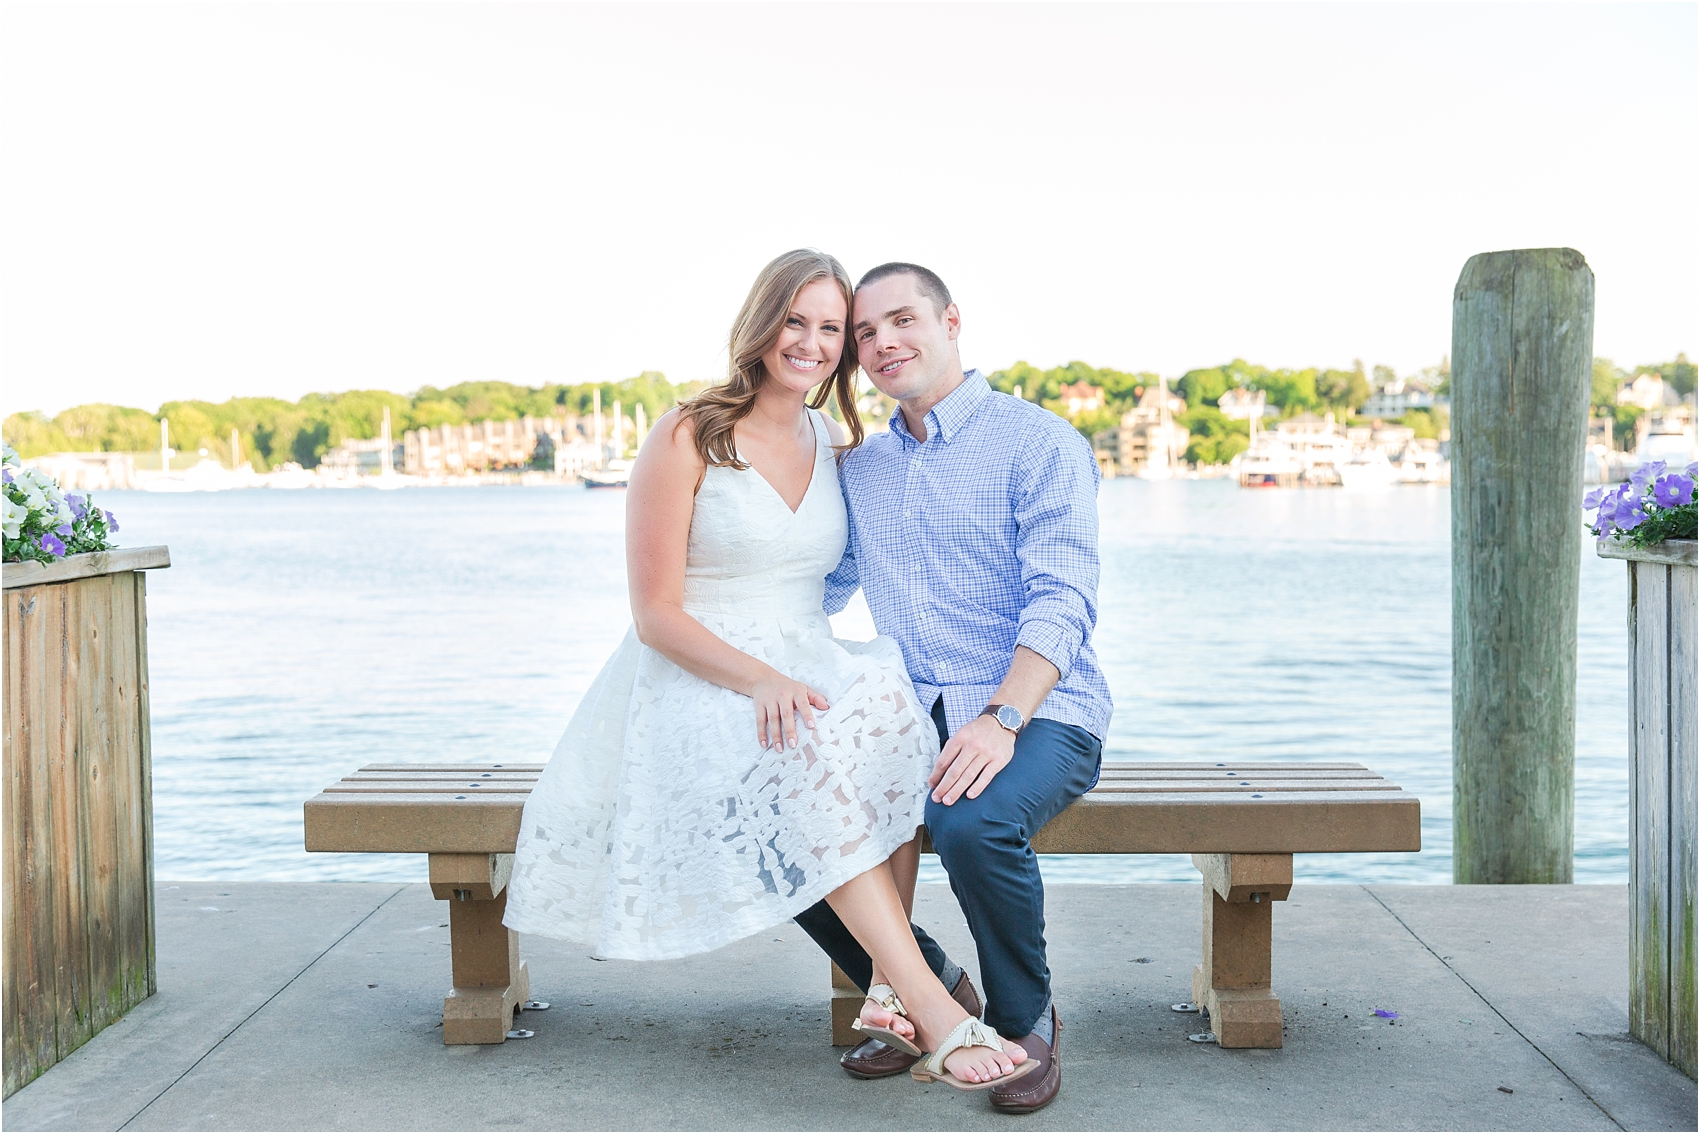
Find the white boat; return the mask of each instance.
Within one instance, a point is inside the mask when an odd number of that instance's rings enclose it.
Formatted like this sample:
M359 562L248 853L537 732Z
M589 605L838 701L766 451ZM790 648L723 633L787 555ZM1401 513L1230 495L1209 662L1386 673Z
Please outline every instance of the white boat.
M1392 463L1396 481L1403 484L1445 484L1450 482L1450 462L1440 455L1437 448L1417 445L1407 445Z
M1395 482L1396 472L1386 454L1376 447L1361 447L1335 466L1341 486L1347 489L1358 490L1383 489L1389 487Z
M151 492L188 492L217 491L251 486L255 478L250 465L238 470L225 469L217 460L203 458L193 467L184 471L164 472L146 471L136 476L138 487Z
M1297 456L1286 446L1272 440L1261 438L1256 446L1237 455L1229 462L1240 488L1295 487L1299 485L1303 468Z
M623 459L608 460L602 469L582 473L582 479L586 488L623 488L628 486L629 477L632 461Z
M1695 426L1685 418L1673 416L1656 417L1650 424L1649 430L1637 444L1632 461L1626 462L1626 474L1648 463L1663 460L1672 468L1680 468L1700 458L1700 448L1696 442Z

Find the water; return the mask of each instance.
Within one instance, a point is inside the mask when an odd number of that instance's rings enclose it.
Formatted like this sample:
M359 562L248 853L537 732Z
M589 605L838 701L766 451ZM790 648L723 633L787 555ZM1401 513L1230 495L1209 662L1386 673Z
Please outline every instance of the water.
M301 802L362 763L479 760L540 763L552 750L578 699L628 626L622 549L624 493L553 487L398 490L248 491L207 494L108 493L101 501L120 515L125 545L170 544L174 567L149 575L157 875L162 878L423 880L422 856L308 855L302 849ZM1103 578L1097 645L1117 703L1106 754L1118 759L1361 761L1422 798L1424 850L1419 854L1299 856L1296 869L1305 880L1436 882L1450 881L1450 635L1447 489L1407 488L1374 495L1325 490L1248 492L1222 481L1153 483L1107 481L1101 495ZM1576 881L1626 880L1626 576L1622 563L1597 560L1588 546L1582 563L1576 817ZM1195 881L1185 856L1057 856L1044 862L1051 881ZM846 637L873 633L861 604L836 620Z

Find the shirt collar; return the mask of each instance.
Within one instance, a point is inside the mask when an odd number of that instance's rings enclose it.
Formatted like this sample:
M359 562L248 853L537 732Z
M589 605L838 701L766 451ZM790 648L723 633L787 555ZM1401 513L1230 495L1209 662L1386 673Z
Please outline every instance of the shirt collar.
M977 368L966 371L963 382L929 411L926 419L929 439L936 435L948 444L958 431L972 416L991 391L989 383ZM893 411L888 428L913 441L900 405Z

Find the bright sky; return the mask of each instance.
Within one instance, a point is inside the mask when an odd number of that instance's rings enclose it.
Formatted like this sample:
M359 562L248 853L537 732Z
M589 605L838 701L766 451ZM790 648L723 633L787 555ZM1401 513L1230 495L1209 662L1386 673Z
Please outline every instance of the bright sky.
M1700 77L1697 5L910 5L664 6L127 4L9 3L0 8L0 408L49 410L98 399L154 409L163 400L498 380L526 383L610 380L657 368L676 381L719 376L728 326L758 267L784 249L812 244L838 255L854 275L888 258L922 261L946 278L964 311L964 362L985 367L1070 361L1171 373L1240 356L1274 366L1387 362L1408 373L1448 351L1451 285L1474 252L1567 244L1584 252L1597 275L1596 353L1629 364L1700 352Z

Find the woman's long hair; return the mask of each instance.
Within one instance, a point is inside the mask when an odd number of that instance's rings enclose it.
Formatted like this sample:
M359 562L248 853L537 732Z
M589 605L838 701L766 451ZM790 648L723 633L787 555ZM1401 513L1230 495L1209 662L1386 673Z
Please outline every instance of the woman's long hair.
M810 248L783 253L761 270L735 320L729 339L729 374L727 382L712 387L680 404L682 414L692 419L695 447L706 464L745 469L749 466L738 458L734 437L734 426L751 412L758 392L768 377L763 357L780 337L794 301L803 288L823 278L836 281L846 300L844 347L838 365L813 391L806 404L818 410L833 396L850 435L849 443L839 448L842 453L862 443L864 432L855 403L855 374L858 364L848 325L854 290L848 273L834 257Z

